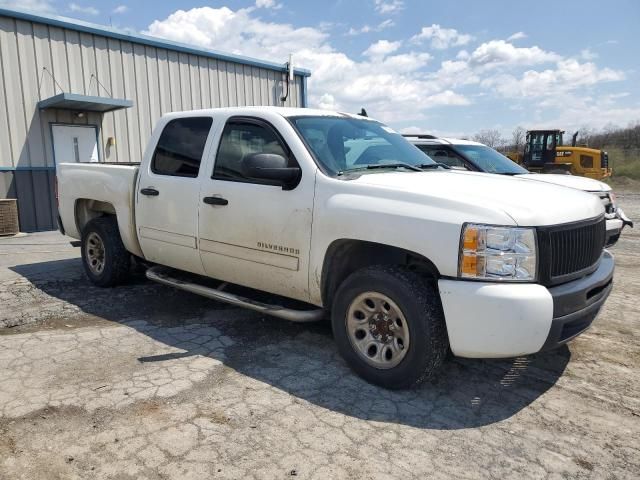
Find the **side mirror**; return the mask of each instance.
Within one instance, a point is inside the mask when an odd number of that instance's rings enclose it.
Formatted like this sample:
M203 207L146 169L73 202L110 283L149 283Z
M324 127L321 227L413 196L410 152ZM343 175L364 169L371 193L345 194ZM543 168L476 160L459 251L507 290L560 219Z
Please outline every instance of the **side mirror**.
M288 162L283 156L276 154L256 153L245 156L242 161L242 172L246 177L254 179L269 181L282 185L284 189L291 189L295 187L299 181L301 174L301 169L297 167L288 167Z

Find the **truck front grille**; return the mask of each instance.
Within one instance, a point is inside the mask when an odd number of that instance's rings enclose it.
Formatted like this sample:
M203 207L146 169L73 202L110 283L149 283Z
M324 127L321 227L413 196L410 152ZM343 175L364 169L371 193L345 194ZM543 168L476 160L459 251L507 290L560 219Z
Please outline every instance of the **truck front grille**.
M589 273L597 268L605 244L606 230L605 220L603 216L583 222L538 228L539 262L539 282L546 285L554 285L566 282Z

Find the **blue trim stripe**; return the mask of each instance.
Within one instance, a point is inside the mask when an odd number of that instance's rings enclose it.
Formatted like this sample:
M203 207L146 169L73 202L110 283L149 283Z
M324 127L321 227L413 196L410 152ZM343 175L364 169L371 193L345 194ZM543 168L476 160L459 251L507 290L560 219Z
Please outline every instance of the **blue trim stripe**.
M286 64L279 64L275 62L265 61L243 56L224 53L213 50L198 48L190 45L126 31L69 18L55 15L38 14L18 9L0 8L0 15L4 16L88 33L149 46L182 52L210 58L283 72L287 71ZM310 70L295 67L294 71L296 75L307 77L311 75Z
M23 171L54 171L56 167L43 166L31 167L23 166L19 166L17 167L0 167L0 172Z

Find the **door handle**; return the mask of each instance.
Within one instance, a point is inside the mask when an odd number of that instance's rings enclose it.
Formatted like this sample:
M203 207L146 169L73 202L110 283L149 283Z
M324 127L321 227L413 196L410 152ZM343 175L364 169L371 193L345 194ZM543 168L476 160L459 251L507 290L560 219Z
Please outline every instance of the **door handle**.
M159 195L159 191L154 188L147 187L140 190L140 193L144 195L151 196L157 196Z
M221 197L213 196L203 197L203 202L210 205L217 205L224 206L229 204L228 200Z

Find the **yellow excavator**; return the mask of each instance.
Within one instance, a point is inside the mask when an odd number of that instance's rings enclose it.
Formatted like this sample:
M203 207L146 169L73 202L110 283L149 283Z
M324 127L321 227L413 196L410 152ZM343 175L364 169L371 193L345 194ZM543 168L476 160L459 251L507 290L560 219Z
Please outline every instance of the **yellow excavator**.
M578 131L573 135L571 146L563 146L563 130L527 130L524 152L513 152L505 154L510 159L526 168L531 172L546 173L574 174L600 180L611 176L612 170L609 165L607 152L582 146L576 146Z

